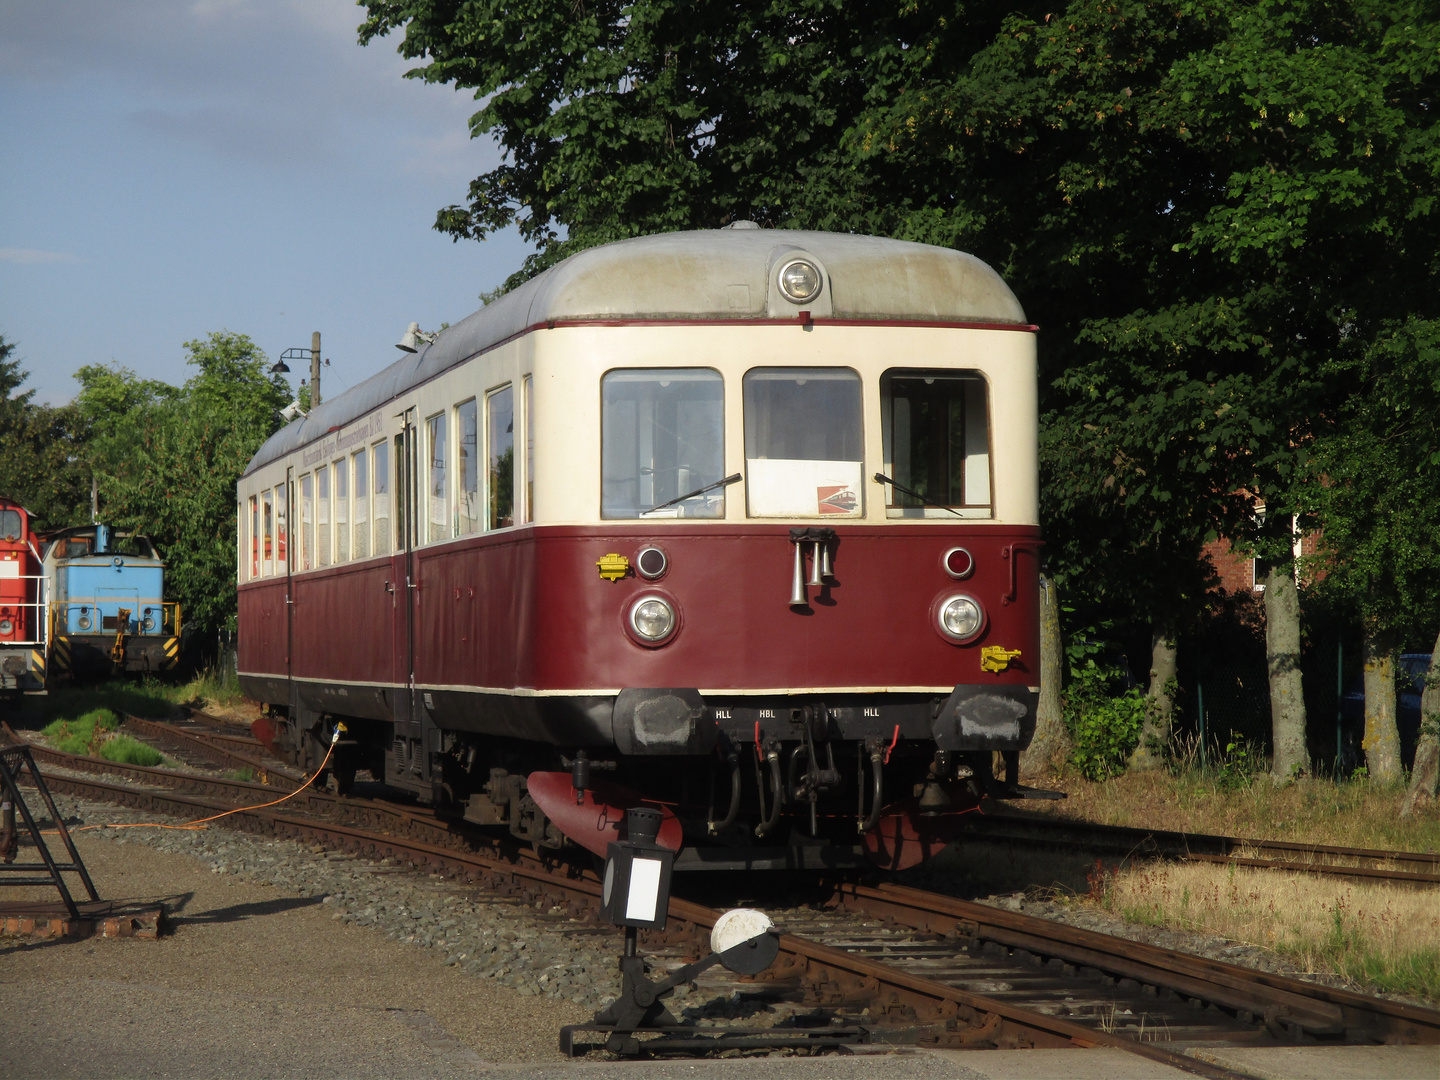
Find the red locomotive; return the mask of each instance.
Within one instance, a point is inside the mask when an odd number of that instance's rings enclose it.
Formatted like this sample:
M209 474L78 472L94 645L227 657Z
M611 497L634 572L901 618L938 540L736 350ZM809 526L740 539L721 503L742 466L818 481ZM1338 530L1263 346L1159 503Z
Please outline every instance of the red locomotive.
M1014 761L1033 733L1039 676L1035 331L1004 282L980 260L952 250L874 238L742 226L621 241L575 255L407 353L399 362L278 432L258 452L238 486L240 676L247 693L272 707L263 733L295 762L315 767L338 721L346 727L331 768L342 790L358 770L540 846L603 849L630 804L642 799L666 808L661 840L685 847L676 866L835 866L861 847L884 866L911 865L943 843L956 814L983 792L1013 795ZM995 751L1008 763L1002 780L991 771Z
M29 513L17 502L0 495L0 691L11 694L44 691L46 684L47 641L47 609L44 580L41 568L40 542L32 527Z

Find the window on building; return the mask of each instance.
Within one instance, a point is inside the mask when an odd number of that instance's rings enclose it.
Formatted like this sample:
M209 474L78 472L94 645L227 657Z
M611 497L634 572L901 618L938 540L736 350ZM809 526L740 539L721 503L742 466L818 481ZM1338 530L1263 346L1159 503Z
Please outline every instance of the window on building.
M725 488L719 485L697 496L691 493L721 480L724 475L724 388L721 374L709 369L615 369L602 378L602 517L619 519L646 517L718 518L724 515Z
M513 391L509 386L487 395L487 424L489 439L488 515L487 528L494 529L509 527L514 524L514 438Z
M456 407L458 439L458 531L460 535L467 535L478 531L481 526L481 503L479 485L478 409L476 401L472 399Z
M746 374L743 383L747 500L750 517L860 516L863 512L863 432L860 377L845 368L756 368Z
M986 382L976 374L950 371L892 370L881 378L883 430L887 473L914 496L894 487L888 488L887 517L953 517L949 509L968 517L987 517L991 515L990 445Z
M427 539L432 542L449 538L448 519L447 434L446 418L443 413L427 419L427 439L429 462L427 491L428 513L428 530Z
M374 553L380 555L389 553L390 545L389 470L388 466L389 450L387 442L381 441L374 444L372 451L373 477Z

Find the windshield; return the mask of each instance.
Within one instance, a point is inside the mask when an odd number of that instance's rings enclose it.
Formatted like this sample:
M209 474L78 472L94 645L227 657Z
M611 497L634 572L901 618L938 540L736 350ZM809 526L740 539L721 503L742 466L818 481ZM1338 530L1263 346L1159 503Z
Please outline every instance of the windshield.
M716 518L724 516L724 487L654 509L723 478L724 452L723 378L711 369L616 369L602 378L602 518L639 518L653 512L656 517Z
M985 381L974 374L949 371L895 371L888 372L882 379L882 412L885 422L884 439L888 470L899 486L911 489L915 496L891 487L886 516L897 517L946 515L946 511L926 507L954 508L964 516L988 516L991 508L988 418Z
M24 532L21 514L17 509L9 508L0 509L0 537L10 541L20 540Z
M748 510L753 517L859 516L862 512L863 433L860 377L845 368L759 368L746 373L743 384Z

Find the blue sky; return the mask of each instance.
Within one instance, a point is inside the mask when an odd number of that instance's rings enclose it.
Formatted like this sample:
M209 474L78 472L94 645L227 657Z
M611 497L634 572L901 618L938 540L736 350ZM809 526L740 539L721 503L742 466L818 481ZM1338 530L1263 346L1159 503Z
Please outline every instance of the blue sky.
M326 367L321 390L328 398L398 358L394 344L412 319L430 329L478 308L477 296L516 270L529 249L513 234L455 244L431 228L437 208L464 200L468 181L500 161L490 140L470 140L465 120L477 107L470 95L401 78L408 65L389 39L361 48L355 40L363 9L342 0L0 0L0 334L14 344L40 400L58 404L74 395L74 371L85 363L113 363L176 384L188 377L182 343L220 329L247 333L273 358L321 330Z

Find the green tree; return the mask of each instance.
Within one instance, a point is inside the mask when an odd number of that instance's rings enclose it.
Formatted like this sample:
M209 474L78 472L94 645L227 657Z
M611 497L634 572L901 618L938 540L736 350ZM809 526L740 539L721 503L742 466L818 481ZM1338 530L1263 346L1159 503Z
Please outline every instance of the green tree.
M289 402L292 393L284 380L269 373L269 363L263 352L245 335L223 331L185 343L189 364L199 370L181 388L139 379L123 368L82 368L80 407L97 432L95 462L99 471L105 519L153 537L167 563L167 590L180 604L192 629L209 633L233 621L235 610L235 484L258 447L278 426L277 411ZM106 412L111 406L125 410L117 415Z
M1321 529L1322 551L1309 562L1320 577L1318 586L1359 614L1366 638L1365 743L1367 772L1373 780L1392 784L1403 778L1396 720L1394 652L1406 643L1433 638L1440 608L1440 360L1440 320L1409 319L1386 329L1373 341L1332 362L1335 377L1356 388L1334 418L1332 429L1317 440L1311 462L1312 479L1306 490L1309 511Z
M0 336L0 492L23 504L41 528L54 529L85 519L89 484L77 460L83 445L83 433L77 430L75 411L34 403L34 390L21 390L29 375L14 356L15 345Z
M886 162L858 168L842 146L845 133L869 102L884 102L904 69L904 52L934 16L927 5L902 6L878 0L782 0L744 4L714 0L618 0L558 5L540 0L367 0L362 44L401 29L400 53L421 63L406 75L471 91L482 104L469 123L473 135L492 135L506 154L504 162L470 184L467 202L440 210L435 227L456 238L481 238L512 225L539 248L512 285L579 249L612 240L675 229L712 228L743 218L778 227L861 229L865 206L888 199L890 193L865 178ZM998 5L978 4L986 13L981 41L998 26ZM951 13L951 19L972 26L972 17Z

